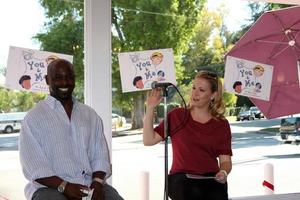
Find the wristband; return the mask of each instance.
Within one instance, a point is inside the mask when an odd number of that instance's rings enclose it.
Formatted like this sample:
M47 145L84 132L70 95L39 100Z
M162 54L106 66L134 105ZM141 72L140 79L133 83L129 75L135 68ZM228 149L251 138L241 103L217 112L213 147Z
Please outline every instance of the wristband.
M228 175L227 171L225 170L220 170L220 172L224 173L225 177L229 176Z
M105 183L105 180L97 177L95 177L94 179L93 177L93 182L97 182L101 184L102 185L106 184Z

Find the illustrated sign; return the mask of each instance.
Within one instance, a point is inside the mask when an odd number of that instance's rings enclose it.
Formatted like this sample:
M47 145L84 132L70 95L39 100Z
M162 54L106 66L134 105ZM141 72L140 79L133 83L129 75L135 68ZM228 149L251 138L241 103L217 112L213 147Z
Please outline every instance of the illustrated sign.
M49 93L48 87L45 80L45 76L47 73L47 67L49 63L58 58L62 58L67 60L71 62L73 61L73 56L68 55L30 49L11 46L9 49L9 52L7 64L6 80L5 85L7 88L34 92L44 92Z
M155 50L133 52L119 53L118 55L120 70L122 89L123 92L129 92L145 90L151 89L151 85L153 81L160 82L169 82L176 85L174 62L173 49L159 49Z
M226 61L224 81L225 90L233 93L245 96L264 100L269 101L271 88L272 79L273 71L273 66L265 64L255 62L230 56L226 56Z

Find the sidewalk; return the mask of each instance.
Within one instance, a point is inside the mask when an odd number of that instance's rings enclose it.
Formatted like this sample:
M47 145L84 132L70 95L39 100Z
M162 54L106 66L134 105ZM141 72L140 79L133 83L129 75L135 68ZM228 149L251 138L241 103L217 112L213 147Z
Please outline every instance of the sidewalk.
M0 167L0 200L25 200L24 193L24 188L27 182L23 175L19 161L19 154L17 146L18 142L19 133L15 133L11 134L1 134L0 136L2 139L2 143L0 146L0 158L1 162ZM129 135L138 135L142 133L142 129L134 130L130 130L130 126L128 125L122 128L117 128L117 132L113 132L113 138L116 138ZM121 146L115 147L113 145L113 152L117 148ZM118 167L115 171L119 171ZM126 171L126 169L122 169L122 171ZM118 163L116 166L120 166ZM121 148L126 148L125 146ZM113 154L114 157L114 153Z
M299 192L300 185L298 173L300 166L300 146L279 144L271 134L260 134L248 132L246 133L236 133L233 143L233 169L229 177L229 193L230 197L252 196L265 194L262 186L264 165L268 162L274 163L275 186L276 194ZM112 184L126 200L141 200L143 185L142 179L145 171L149 173L149 200L156 200L163 199L164 183L164 145L163 143L148 147L143 145L142 138L142 130L130 130L129 126L122 129L117 129L112 140L112 163L113 169ZM21 171L16 143L19 134L8 134L3 139L5 148L0 149L0 158L1 162L0 169L0 200L2 196L10 200L25 200L23 191L26 181ZM169 167L171 166L172 152L171 145L169 145ZM267 139L272 141L266 143L260 143ZM9 144L14 148L7 148Z

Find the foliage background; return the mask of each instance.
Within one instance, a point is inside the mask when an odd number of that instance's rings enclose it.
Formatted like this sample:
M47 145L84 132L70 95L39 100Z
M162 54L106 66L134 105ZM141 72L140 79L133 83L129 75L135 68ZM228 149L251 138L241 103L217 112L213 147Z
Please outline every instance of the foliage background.
M206 0L141 0L137 1L117 0L112 0L112 81L113 111L132 118L132 128L141 128L144 111L145 92L125 93L121 91L120 75L117 57L118 52L123 52L165 48L173 48L174 54L178 87L186 101L188 101L191 81L198 70L203 69L215 70L222 78L224 74L224 55L244 33L251 27L246 25L236 32L230 32L223 23L223 19L227 11L221 9L216 12L209 12L205 6ZM83 103L84 66L83 62L84 54L83 35L84 31L83 22L83 0L62 1L52 0L39 0L40 4L44 7L47 20L44 24L44 30L32 38L40 44L40 50L69 54L74 55L74 62L77 79L74 95ZM0 87L0 110L5 112L16 111L25 111L31 108L35 103L44 98L45 94L35 94L24 92L13 91ZM224 99L228 108L239 106L252 106L251 101L247 98L224 93ZM253 14L249 20L253 23L264 11L284 6L276 4L249 4ZM175 102L182 105L182 101L175 91L170 91L169 102ZM2 67L0 73L6 74Z

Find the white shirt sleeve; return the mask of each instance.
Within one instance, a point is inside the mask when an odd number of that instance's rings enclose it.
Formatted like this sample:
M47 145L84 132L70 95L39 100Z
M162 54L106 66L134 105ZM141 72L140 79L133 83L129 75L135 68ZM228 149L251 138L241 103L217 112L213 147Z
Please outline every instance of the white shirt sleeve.
M103 123L101 118L97 115L97 117L94 129L94 134L92 134L91 141L90 150L89 155L90 153L90 161L93 172L98 171L102 171L106 173L106 178L110 176L111 174L111 167L109 151L106 139L104 134Z
M28 122L25 118L22 123L22 128L20 134L19 143L19 147L20 161L24 175L28 180L33 181L39 178L54 176L55 174L51 168L49 167L51 166L49 161L46 157L40 145L37 141L34 134L30 128Z

